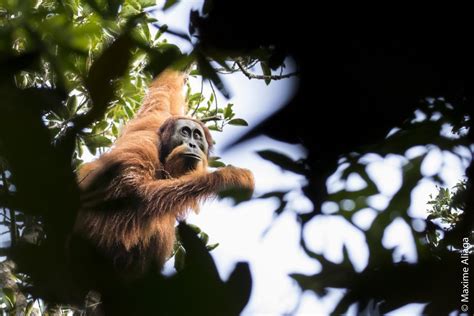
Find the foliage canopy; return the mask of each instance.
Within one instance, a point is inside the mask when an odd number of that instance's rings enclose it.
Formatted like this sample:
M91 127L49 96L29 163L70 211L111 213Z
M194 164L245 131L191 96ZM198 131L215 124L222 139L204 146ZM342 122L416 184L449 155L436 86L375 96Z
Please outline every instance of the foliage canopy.
M331 34L320 32L326 24L312 25L321 43L314 51L296 37L313 11L300 4L284 7L251 5L252 11L259 19L248 19L243 24L241 11L228 9L223 1L205 1L202 12L191 11L190 35L173 32L152 17L155 2L147 0L61 0L6 0L0 6L0 193L2 227L10 236L11 245L1 250L8 259L1 266L1 307L9 310L32 312L36 298L44 299L52 308L58 304L71 304L85 310L83 292L72 273L65 246L80 201L74 173L86 149L94 155L110 146L124 122L134 114L152 77L169 66L184 68L195 62L196 70L190 74L209 79L224 95L229 95L219 76L240 71L250 79L264 79L267 84L293 74L274 74L284 68L285 57L292 56L298 65L301 83L297 94L284 108L248 133L243 140L262 133L283 141L301 143L309 153L305 159L295 161L278 152L260 151L259 156L287 170L302 175L308 180L302 189L313 204L312 212L304 213L288 208L288 192L268 192L258 198L277 198L281 203L274 213L295 212L302 227L318 216L338 216L356 227L365 236L370 254L367 266L361 271L355 271L344 246L342 263L334 263L310 249L302 235L301 245L307 255L321 263L322 271L313 275L291 274L301 288L323 296L333 287L347 290L333 313L343 313L356 302L358 311L386 312L412 302L427 303L424 313L446 313L460 309L462 251L471 249L472 227L473 220L472 165L454 199L444 188L431 203L433 207L423 225L410 215L411 193L424 176L420 169L428 151L416 156L408 154L413 147L438 148L472 164L473 131L470 127L473 114L472 89L465 84L472 71L471 51L454 37L436 34L440 47L433 49L428 35L410 39L365 39L337 29ZM227 282L221 280L206 247L207 234L183 224L178 227L182 244L177 247L176 256L180 258L186 252L186 260L177 259L181 272L170 278L152 274L128 286L118 286L103 294L114 298L117 303L108 313L213 314L237 315L244 307L250 295L251 279L247 264L238 264ZM369 200L381 192L367 172L367 153L380 159L395 155L403 161L402 173L403 183L384 209L378 211L368 230L357 227L353 216L368 208L374 209ZM199 92L188 91L192 114L219 132L226 124L247 125L243 119L235 117L232 103L219 107L213 94L208 99ZM414 264L394 256L394 249L387 249L381 244L385 229L396 219L400 219L410 228L419 259ZM342 182L356 173L366 185L358 190L343 189L328 194L326 179L340 167ZM161 38L166 31L192 42L193 50L186 54ZM301 17L292 23L275 23L274 17L283 15ZM321 210L324 202L334 202L338 209L332 214L323 214ZM439 173L427 177L442 184ZM228 1L228 5L240 8L243 3ZM174 5L175 1L166 1L163 11ZM251 73L256 65L260 66L261 74ZM237 192L226 192L240 202ZM213 166L224 165L216 159ZM453 133L444 133L447 125ZM315 114L307 115L311 106Z

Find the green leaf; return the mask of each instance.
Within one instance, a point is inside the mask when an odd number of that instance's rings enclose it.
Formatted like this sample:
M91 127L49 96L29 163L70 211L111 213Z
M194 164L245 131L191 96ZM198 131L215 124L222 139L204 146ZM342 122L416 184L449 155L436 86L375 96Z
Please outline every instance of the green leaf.
M220 157L211 157L209 160L209 166L213 168L217 168L224 167L227 165L218 159L220 159Z
M76 95L72 95L68 100L67 99L66 106L68 110L69 115L68 119L69 118L75 115L77 110L78 104L78 99Z
M123 16L127 17L136 15L140 13L141 12L139 9L128 3L126 3L123 7L121 14Z
M164 5L162 10L165 11L172 7L173 6L179 2L176 0L166 0L165 4Z
M14 308L16 303L16 295L14 290L10 288L4 288L2 289L5 299L6 297L6 300L11 307L12 308Z
M207 233L201 231L201 234L200 232L198 236L202 241L205 246L208 242L209 240L209 237Z
M108 124L106 120L103 120L94 125L92 132L93 134L97 134L103 132L108 126Z
M234 117L233 108L232 110L233 104L231 103L229 103L224 110L224 118L227 119L232 119L233 115Z
M174 260L175 258L174 266L177 271L182 271L185 265L185 260L186 252L183 246L179 246L176 252L175 256Z
M137 0L137 1L140 5L142 9L152 6L155 6L156 4L156 0Z
M207 244L206 248L208 251L212 251L213 250L219 246L219 243L216 243L208 245Z
M87 137L85 140L94 145L98 147L107 147L111 145L112 144L111 140L104 136L100 135L95 135L91 137Z
M36 301L29 301L27 305L25 310L25 316L31 316L34 311L34 314L32 315L40 315L39 310L35 309L34 306L34 305Z
M196 234L199 234L201 231L201 229L197 226L193 224L187 223L187 224L192 230L196 232Z
M200 74L199 70L195 69L191 71L189 75L192 76L199 76Z
M208 129L213 131L217 131L221 132L221 130L218 126L214 124L215 125L212 125L208 126Z
M152 41L151 34L149 28L147 24L142 24L137 27L137 30L143 41L144 41L148 43Z
M147 15L145 19L146 22L149 23L154 23L159 21L159 20L153 17ZM155 40L157 39L156 36L158 34L155 34ZM158 37L160 36L159 34Z
M129 103L127 102L126 101L124 108L125 112L130 119L133 118L135 113L133 109Z
M227 165L221 161L210 161L209 163L209 167L214 168L219 168L224 167Z
M267 63L262 61L261 63L260 61L261 68L264 75L270 77L272 75L271 70L268 64ZM266 79L265 78L265 82L268 86L270 84L271 80L270 78Z
M78 138L77 141L76 146L77 152L77 156L80 157L83 155L83 149L82 145L81 138Z
M233 119L228 122L228 124L238 126L248 126L248 124L245 120L240 118L235 118L237 119Z
M94 0L85 0L93 10L100 14L100 15L105 16L107 15L105 11L106 7L106 6L105 2L101 1L98 2Z
M201 93L199 92L197 93L191 94L188 99L189 102L199 102L202 98L203 97Z
M119 131L115 123L114 125L113 123L112 128L112 132L113 136L118 137L119 133Z
M215 98L214 94L212 93L209 98L209 101L208 99L209 104L212 104L214 102L214 98Z
M97 148L102 147L108 147L112 144L111 140L104 136L100 135L95 135L91 136L87 136L83 137L84 142L86 146L91 153L91 154L95 155L97 151L96 152Z

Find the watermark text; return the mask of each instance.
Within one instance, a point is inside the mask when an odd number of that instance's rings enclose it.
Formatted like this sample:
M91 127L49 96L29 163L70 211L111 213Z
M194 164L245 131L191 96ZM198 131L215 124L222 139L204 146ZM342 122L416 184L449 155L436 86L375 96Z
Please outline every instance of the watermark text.
M471 250L471 244L469 238L465 237L462 241L462 246L460 259L461 259L462 278L461 281L461 297L460 301L461 305L461 312L468 312L469 308L469 282L470 274L469 257Z

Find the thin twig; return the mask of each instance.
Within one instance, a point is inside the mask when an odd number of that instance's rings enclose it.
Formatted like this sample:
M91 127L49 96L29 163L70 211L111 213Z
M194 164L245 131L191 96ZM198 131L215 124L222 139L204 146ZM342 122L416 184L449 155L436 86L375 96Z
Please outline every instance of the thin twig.
M201 79L201 88L199 102L195 108L191 116L194 117L194 116L197 112L197 111L199 108L202 100L203 88L204 83L202 82L204 82L202 78Z
M240 69L233 66L229 69L224 68L222 67L213 69L218 73L223 74L232 74L236 72L240 71Z
M213 115L215 116L211 116L200 119L201 122L205 123L209 121L219 121L223 119L220 115Z
M216 91L215 93L214 87L212 81L209 81L212 91L212 92L214 96L214 100L216 109L216 114L218 111L218 105Z
M236 63L244 75L250 79L269 80L280 80L284 79L289 78L298 74L298 71L294 72L283 75L259 75L251 73L239 62L236 62Z
M216 116L218 112L218 105L216 92L215 92L212 81L209 81L212 91L213 95L214 95L215 107L216 109L215 110ZM221 130L222 130L224 123L224 121L221 126ZM217 126L217 120L216 122L216 128Z
M239 67L237 66L237 62L233 60L233 64L227 69L222 67L220 68L215 68L214 70L219 73L222 74L233 74L233 73L241 71ZM254 67L259 61L260 60L254 60L256 61L252 61L252 63L246 66L246 69L250 69Z
M155 22L156 23L152 23L151 25L159 30L163 33L168 33L170 34L186 40L191 43L191 40L187 34L176 31L170 30L167 25L164 25L162 26Z

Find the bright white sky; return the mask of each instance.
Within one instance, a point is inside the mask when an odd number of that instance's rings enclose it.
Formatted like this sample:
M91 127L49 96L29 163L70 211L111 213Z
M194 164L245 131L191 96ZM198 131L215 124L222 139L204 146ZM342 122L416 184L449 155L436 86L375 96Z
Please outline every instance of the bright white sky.
M273 190L288 189L293 191L289 209L273 222L273 212L279 204L275 200L256 200L234 207L227 201L206 202L199 215L191 215L188 220L197 225L210 235L211 241L221 243L212 253L222 277L226 279L237 261L246 261L250 263L254 285L250 302L242 315L280 315L294 311L300 295L299 287L287 276L293 272L312 274L320 271L320 265L306 256L300 248L298 239L300 227L291 209L302 211L309 210L312 206L299 190L305 179L300 176L287 172L259 158L254 152L264 149L274 149L295 158L304 157L304 148L281 143L262 136L223 153L218 150L245 132L245 128L227 126L222 133L213 133L217 143L217 153L226 163L251 169L256 177L256 195ZM292 87L297 86L297 79L273 82L267 87L263 81L249 80L240 74L222 76L233 96L230 101L220 97L219 104L234 103L237 116L246 119L252 127L285 103L291 95ZM342 244L347 246L350 258L358 272L365 268L369 256L364 235L348 222L339 217L327 215L315 218L305 227L304 235L311 249L326 256L331 261L342 262ZM366 159L372 163L368 167L369 174L382 193L371 199L371 207L358 213L355 222L362 229L368 228L379 209L384 209L392 196L397 192L401 184L401 167L404 162L398 156L389 155L384 159L375 155L369 155ZM425 176L433 175L439 170L448 187L454 186L463 175L469 161L461 162L456 156L433 149L423 163L422 171ZM401 220L395 220L385 232L383 243L387 248L398 247L395 253L396 259L402 256L413 263L417 258L409 226ZM305 293L295 315L328 315L333 309L338 299L342 297L343 291L334 290L322 300L311 293ZM167 11L165 15L158 11L157 17L160 24L168 24L172 29L187 32L188 16L191 7L199 8L201 1L187 0ZM414 191L409 215L425 219L429 195L437 193L433 182L422 180ZM339 179L341 168L328 180L328 188L331 193L346 187L354 190L365 185L357 176L352 177L345 183ZM421 312L424 304L412 304L392 313L392 315L415 315ZM189 50L191 46L170 35L169 41L178 45L184 50ZM420 155L428 151L423 146L409 151L410 158ZM326 204L322 210L329 214L334 205ZM196 81L195 91L199 91L200 82ZM271 224L271 229L263 235ZM353 308L349 314L355 313Z

